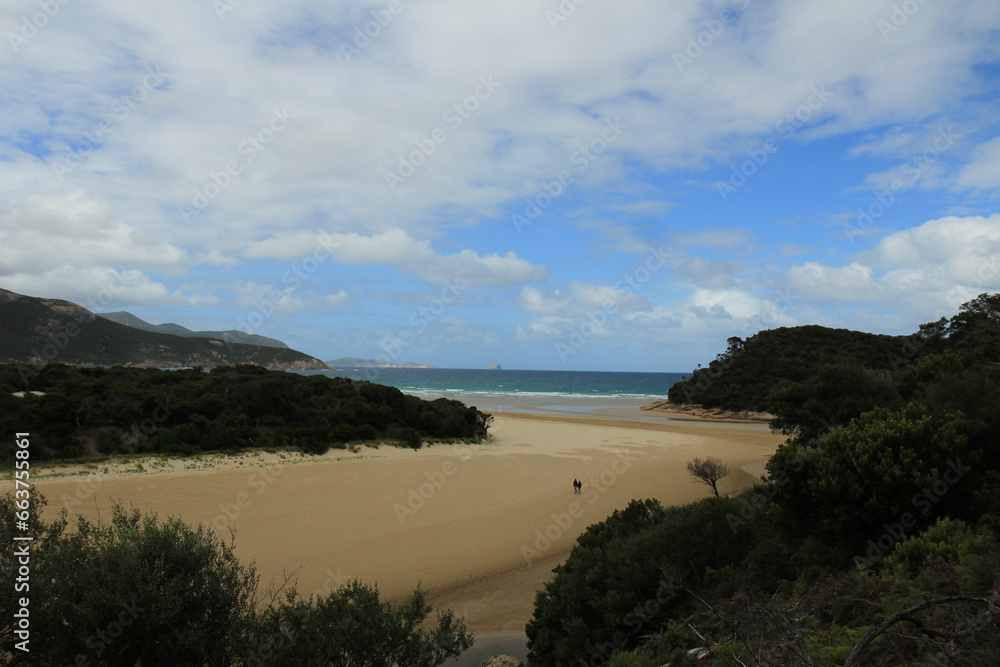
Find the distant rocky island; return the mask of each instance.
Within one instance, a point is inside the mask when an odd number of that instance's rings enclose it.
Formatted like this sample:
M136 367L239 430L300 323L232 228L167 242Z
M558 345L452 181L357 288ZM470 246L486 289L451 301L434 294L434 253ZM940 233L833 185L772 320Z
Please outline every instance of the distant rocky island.
M370 368L374 367L379 368L419 368L428 369L437 367L432 365L409 362L398 364L378 359L368 359L353 357L346 357L325 361L327 365L333 368Z
M500 364L496 363L492 363L487 366L487 370L502 370L502 368Z
M26 369L39 368L51 362L82 366L124 366L170 368L193 367L198 366L208 368L225 365L252 364L275 370L325 370L329 367L319 359L286 347L266 346L236 342L231 339L172 334L146 330L98 316L80 305L64 300L31 297L0 289L0 363L24 365Z

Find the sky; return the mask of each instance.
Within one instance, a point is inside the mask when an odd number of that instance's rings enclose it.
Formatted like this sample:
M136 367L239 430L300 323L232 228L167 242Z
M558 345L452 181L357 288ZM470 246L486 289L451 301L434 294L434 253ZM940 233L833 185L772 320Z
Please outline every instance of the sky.
M72 300L98 312L126 310L152 323L175 322L193 329L238 329L277 338L322 360L350 356L451 367L686 372L726 349L726 339L776 327L812 324L904 335L1000 285L1000 8L994 0L683 1L528 0L331 2L246 0L159 1L7 0L0 13L0 287L28 295Z

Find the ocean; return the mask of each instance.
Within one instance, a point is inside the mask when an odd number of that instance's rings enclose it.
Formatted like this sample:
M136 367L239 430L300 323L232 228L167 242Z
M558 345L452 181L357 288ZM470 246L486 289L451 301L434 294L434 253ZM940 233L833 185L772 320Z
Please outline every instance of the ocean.
M666 399L668 388L685 377L678 373L519 370L385 368L352 368L332 371L298 371L304 374L316 374L370 381L395 387L407 393L428 399L443 397L455 399L484 410L553 413L599 412L603 409L637 408L654 401Z

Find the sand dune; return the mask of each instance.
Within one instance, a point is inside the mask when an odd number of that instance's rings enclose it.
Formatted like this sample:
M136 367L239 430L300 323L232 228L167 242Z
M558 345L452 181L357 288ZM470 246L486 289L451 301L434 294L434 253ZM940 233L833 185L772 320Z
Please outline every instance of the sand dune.
M709 494L708 487L692 482L683 465L694 456L716 455L729 463L734 473L721 481L720 490L726 493L751 483L752 475L740 468L768 459L783 438L769 432L766 425L639 418L626 411L620 418L497 414L491 443L483 445L437 445L414 451L386 447L362 450L357 457L339 450L319 460L295 462L275 456L242 459L195 471L174 463L156 474L126 475L113 473L37 480L36 489L48 497L50 514L69 504L73 512L107 516L113 498L140 509L235 531L236 552L246 562L254 561L264 580L280 579L283 572L294 572L300 593L324 592L352 578L376 583L383 594L396 601L419 585L430 591L435 606L453 608L478 633L519 633L530 618L535 593L585 528L636 498L654 497L667 504L685 503ZM584 481L583 494L573 494L572 479Z

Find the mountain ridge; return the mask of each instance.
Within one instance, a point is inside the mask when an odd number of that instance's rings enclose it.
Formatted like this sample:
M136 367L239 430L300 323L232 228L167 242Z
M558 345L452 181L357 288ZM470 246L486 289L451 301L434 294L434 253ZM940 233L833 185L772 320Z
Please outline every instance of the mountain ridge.
M271 347L290 349L288 345L282 341L257 334L252 334L237 330L207 331L196 331L175 323L152 324L126 311L115 311L106 313L94 313L98 316L131 327L152 332L169 334L187 337L212 338L241 343Z
M128 366L170 368L199 366L208 368L225 365L252 364L276 370L325 370L330 368L319 359L289 348L267 347L212 338L191 337L142 330L99 317L87 309L70 301L26 296L0 288L0 363L39 367L51 361L80 366Z

